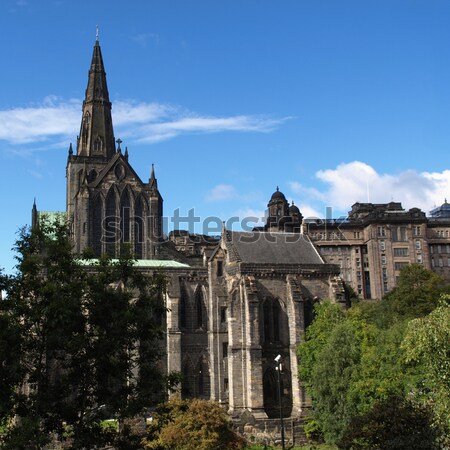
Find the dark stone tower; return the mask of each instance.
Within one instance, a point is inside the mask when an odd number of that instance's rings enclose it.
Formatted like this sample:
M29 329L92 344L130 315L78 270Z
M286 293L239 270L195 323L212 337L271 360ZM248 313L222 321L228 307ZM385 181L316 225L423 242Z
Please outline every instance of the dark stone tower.
M93 250L96 256L106 253L112 257L118 256L124 243L130 246L138 259L157 259L159 244L162 238L162 212L163 200L158 190L153 165L149 182L144 184L128 162L128 149L122 154L120 138L115 142L111 113L111 107L101 49L97 38L95 43L88 78L88 83L82 109L82 116L80 134L77 138L77 149L75 155L70 144L66 173L67 181L67 198L66 203L68 218L72 222L75 251L80 252L89 247Z
M276 190L272 195L268 205L268 216L265 228L266 231L278 231L297 232L301 232L301 227L303 218L298 207L293 204L290 207L283 193L277 188Z

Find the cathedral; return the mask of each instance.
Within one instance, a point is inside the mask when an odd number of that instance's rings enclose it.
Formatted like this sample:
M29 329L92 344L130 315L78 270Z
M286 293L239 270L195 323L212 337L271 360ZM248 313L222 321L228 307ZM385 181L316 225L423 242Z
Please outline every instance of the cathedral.
M143 181L128 161L128 151L114 135L109 95L101 49L97 38L94 48L82 110L80 132L74 149L70 144L66 170L67 186L66 215L72 227L75 253L88 249L97 257L104 254L117 259L124 243L132 247L139 268L145 271L164 270L170 281L166 295L166 355L165 366L168 372L179 372L183 375L180 389L182 397L197 397L217 401L249 432L276 432L281 413L292 426L309 404L298 376L297 348L311 319L314 302L326 298L345 304L344 292L338 265L326 263L304 230L303 218L298 207L289 203L277 188L269 200L267 224L250 232L223 229L220 237L192 235L182 230L174 230L165 238L162 231L163 202L153 167L148 181ZM278 386L276 357L281 363L280 391ZM34 205L32 222L37 223L41 214Z
M147 273L162 269L169 279L165 298L167 309L165 320L165 371L182 373L180 392L183 398L195 397L217 401L226 409L240 430L261 440L279 434L280 415L285 418L287 438L292 442L301 432L302 419L310 405L298 375L297 347L313 317L313 303L326 298L346 306L345 284L363 299L380 298L396 286L402 268L411 263L423 265L450 281L450 206L447 202L431 211L429 217L418 208L404 209L398 201L384 204L355 203L346 218L304 219L298 207L289 203L278 187L269 199L266 224L248 232L223 228L220 237L192 234L184 230L172 230L167 237L163 232L163 202L153 165L148 180L143 181L129 162L128 151L114 135L110 101L101 49L97 38L94 46L76 145L69 148L66 170L67 187L66 210L62 213L43 213L33 206L32 222L35 226L42 215L63 215L71 225L75 253L89 251L93 258L103 255L118 258L124 243L133 250L138 268Z

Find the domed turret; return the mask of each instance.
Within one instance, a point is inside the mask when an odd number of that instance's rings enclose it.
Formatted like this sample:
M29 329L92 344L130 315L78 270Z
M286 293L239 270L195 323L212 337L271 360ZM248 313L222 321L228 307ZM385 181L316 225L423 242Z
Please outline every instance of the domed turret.
M303 218L298 207L293 204L290 207L285 196L278 188L276 190L272 195L268 205L268 217L265 229L268 230L284 231L293 232L300 231L301 224Z
M272 201L286 200L285 196L284 195L280 190L279 192L279 188L277 185L276 191L272 194L271 198L271 202Z
M288 211L290 216L300 216L301 214L299 208L295 205L293 201L292 202L291 206L290 206Z

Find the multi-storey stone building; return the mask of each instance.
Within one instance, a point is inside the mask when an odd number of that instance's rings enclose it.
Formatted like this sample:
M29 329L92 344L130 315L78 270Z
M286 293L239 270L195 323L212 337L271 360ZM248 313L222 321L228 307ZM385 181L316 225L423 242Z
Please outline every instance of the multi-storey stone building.
M408 264L416 263L435 271L450 282L450 206L446 201L442 206L431 211L431 217L427 217L419 208L404 209L400 203L393 202L385 204L355 203L347 218L310 220L305 225L306 231L326 262L340 266L340 275L345 283L349 284L362 298L371 299L380 298L396 286L401 269Z

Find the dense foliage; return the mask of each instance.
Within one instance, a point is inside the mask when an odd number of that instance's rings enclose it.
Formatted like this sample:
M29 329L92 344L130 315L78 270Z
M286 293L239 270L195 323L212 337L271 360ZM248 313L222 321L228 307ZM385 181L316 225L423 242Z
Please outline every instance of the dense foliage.
M315 319L307 331L305 340L299 347L300 368L298 373L313 401L313 416L308 425L316 434L319 429L324 439L330 443L340 442L344 448L407 448L407 439L398 438L395 446L383 440L387 429L408 431L407 427L402 427L403 422L414 419L419 423L423 432L422 438L430 443L422 448L432 448L439 441L443 446L450 427L449 416L450 368L449 329L450 325L448 288L439 276L418 265L411 265L402 270L398 286L379 302L360 302L345 311L338 305L326 301L315 306ZM382 411L391 413L397 407L396 413L387 421L381 422ZM355 431L364 429L368 432L365 440Z
M339 443L339 448L347 450L409 450L413 449L428 450L436 450L440 447L438 443L439 435L438 430L432 426L431 412L426 407L416 404L402 397L398 397L393 395L374 403L373 407L366 413L360 416L352 417Z
M120 434L101 426L102 419L114 417L122 421L159 401L166 388L166 380L160 372L158 362L162 354L160 342L163 330L158 319L165 311L162 295L166 282L162 275L146 276L133 267L133 257L124 249L122 258L115 262L105 258L88 267L81 265L82 259L73 255L69 229L66 224L42 222L37 229L22 231L16 245L18 256L17 276L0 278L8 296L0 305L0 421L9 430L2 448L41 448L55 433L61 440L68 438L73 448L90 448L120 440Z
M236 450L244 448L246 442L232 430L230 421L225 411L217 404L209 401L197 399L193 400L180 400L175 398L169 402L158 407L151 425L146 445L146 449L161 450L221 450L225 449Z

